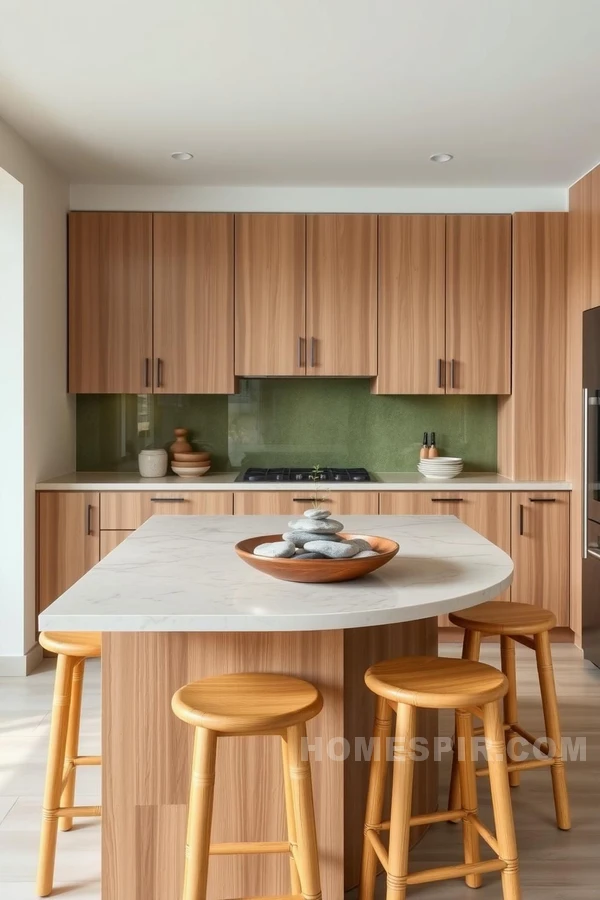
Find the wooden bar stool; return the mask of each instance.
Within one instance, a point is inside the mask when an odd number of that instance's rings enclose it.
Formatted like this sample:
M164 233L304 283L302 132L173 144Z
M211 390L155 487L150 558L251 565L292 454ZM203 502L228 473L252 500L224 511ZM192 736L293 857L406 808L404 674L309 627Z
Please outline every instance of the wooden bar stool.
M101 765L101 756L78 756L81 706L85 659L101 656L101 636L97 633L41 632L39 642L44 648L57 654L57 661L46 779L44 793L43 812L37 880L37 892L39 896L47 896L52 892L57 838L57 830L67 831L71 829L73 817L101 816L101 806L79 807L74 805L76 767L84 765Z
M174 714L195 728L195 733L186 846L183 900L206 900L209 855L223 855L281 853L290 854L291 887L292 895L284 900L321 900L321 892L310 766L301 746L306 734L306 722L320 712L323 702L319 691L306 681L282 675L253 673L216 676L188 684L177 691L171 700ZM218 736L281 735L283 761L288 840L279 842L210 843L217 743Z
M560 830L569 830L571 826L570 812L565 770L562 754L562 740L549 633L556 624L555 616L551 611L528 604L504 601L489 601L461 612L450 614L450 622L465 629L463 659L479 660L482 634L500 636L501 648L501 667L508 680L509 688L504 701L504 726L509 753L509 778L511 786L518 786L520 771L548 766L551 771L557 825ZM519 724L515 656L515 641L533 650L536 656L546 733L549 743L539 741ZM518 736L531 745L536 744L543 758L518 761L511 754L511 742ZM450 791L449 807L457 806L460 786L455 767L453 763ZM487 775L487 769L478 769L477 776Z
M371 763L364 830L365 834L359 893L359 900L374 900L378 859L387 873L386 900L404 900L408 885L465 877L468 887L480 887L482 873L501 871L504 900L521 900L516 842L507 772L506 751L498 701L508 690L507 679L501 672L482 663L433 657L406 657L379 663L366 670L365 681L370 690L377 695L373 753ZM464 740L465 756L459 760L462 806L448 811L411 817L411 808L416 728L416 709L420 708L455 708L458 734ZM408 874L409 830L413 826L453 820L463 820L464 864L434 868ZM472 712L483 716L496 836L478 819L472 723ZM392 732L392 712L397 714L393 745L393 776L390 821L382 821L387 765L387 749ZM481 861L479 840L481 836L496 854L496 859ZM385 848L379 833L389 830L389 848Z

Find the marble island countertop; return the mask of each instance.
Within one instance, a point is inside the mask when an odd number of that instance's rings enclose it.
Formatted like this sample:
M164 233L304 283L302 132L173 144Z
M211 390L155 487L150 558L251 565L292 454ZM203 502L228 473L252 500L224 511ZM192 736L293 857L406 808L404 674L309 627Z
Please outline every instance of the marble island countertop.
M197 478L181 478L172 474L161 478L143 478L136 472L131 473L81 472L70 473L38 483L37 491L137 491L141 490L158 491L213 491L218 490L253 491L277 491L312 492L316 489L312 483L252 482L236 482L239 472L216 473ZM524 491L571 491L571 483L563 481L516 481L494 473L464 473L453 479L442 481L428 479L415 472L411 473L371 473L372 481L360 483L328 482L319 483L318 490L351 491Z
M512 581L513 563L507 554L453 516L344 516L345 531L389 537L400 544L399 554L383 568L358 581L329 584L298 584L276 580L250 567L235 555L234 546L239 540L256 535L281 533L286 530L289 516L153 516L39 615L40 630L77 631L257 632L280 631L308 631L353 628L424 619L477 604L500 594Z

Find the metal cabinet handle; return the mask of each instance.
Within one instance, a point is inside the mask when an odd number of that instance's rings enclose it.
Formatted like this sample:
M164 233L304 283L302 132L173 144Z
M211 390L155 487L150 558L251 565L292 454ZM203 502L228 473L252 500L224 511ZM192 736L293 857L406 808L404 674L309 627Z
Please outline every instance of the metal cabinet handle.
M444 360L440 358L437 362L437 384L438 388L444 387L443 378L443 366Z
M455 503L464 502L464 498L458 497L456 498L431 498L431 502L436 503Z
M599 553L600 548L585 547L586 551L588 555L600 560L600 551Z
M328 502L326 498L318 498L309 497L305 498L293 498L293 502L305 503L322 502Z
M150 359L146 356L144 363L144 383L146 388L150 388Z
M524 505L520 503L519 508L519 535L522 536L524 535Z
M298 368L302 368L306 365L305 344L305 338L301 336L298 339L297 356Z
M456 360L452 358L450 366L450 385L453 390L456 387L455 382L455 378Z
M552 503L556 502L556 498L535 498L531 497L530 496L529 501L533 503Z
M93 533L92 526L92 514L93 506L90 504L88 504L86 510L86 533L89 537Z
M163 387L163 362L161 358L157 358L157 376L156 387Z
M316 338L311 336L311 344L310 367L316 367Z
M181 503L185 502L185 498L173 498L167 497L169 498L150 498L151 502L160 503Z
M583 454L582 467L583 473L582 496L582 555L583 559L587 558L589 552L588 543L588 515L589 499L588 492L589 488L588 483L588 454L589 420L588 416L589 406L589 388L583 388Z

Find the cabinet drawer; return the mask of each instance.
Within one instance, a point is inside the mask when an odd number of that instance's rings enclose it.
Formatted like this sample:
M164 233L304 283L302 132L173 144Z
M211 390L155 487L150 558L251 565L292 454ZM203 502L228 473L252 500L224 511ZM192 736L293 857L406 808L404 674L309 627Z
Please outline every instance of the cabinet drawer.
M290 515L301 516L307 508L313 507L312 492L288 491L255 491L235 492L234 497L235 515ZM318 505L330 511L333 516L356 515L377 515L379 506L378 492L341 491L333 492L323 489L317 489L315 493L319 500Z
M102 530L135 530L147 519L156 514L181 515L228 515L233 513L233 494L229 492L174 491L138 492L124 491L120 492L103 492L100 496L100 521Z

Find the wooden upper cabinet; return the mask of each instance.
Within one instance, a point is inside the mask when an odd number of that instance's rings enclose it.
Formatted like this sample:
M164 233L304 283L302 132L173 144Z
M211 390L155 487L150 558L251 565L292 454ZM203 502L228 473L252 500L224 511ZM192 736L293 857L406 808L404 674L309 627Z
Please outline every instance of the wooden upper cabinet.
M234 365L233 282L234 275L233 252L233 216L229 214L195 213L154 213L154 392L167 394L208 393L235 393Z
M374 393L407 394L432 394L445 392L445 215L385 215L379 217L378 372L374 386Z
M447 393L478 394L510 394L511 387L511 215L451 215L446 217L446 357L448 365Z
M247 377L304 375L306 371L305 304L305 242L306 220L305 215L285 214L252 214L236 214L235 221L235 374Z
M377 374L377 215L320 214L307 216L307 375L320 376L369 376Z
M69 216L69 361L68 391L79 393L142 393L151 390L152 327L152 213L72 212Z

